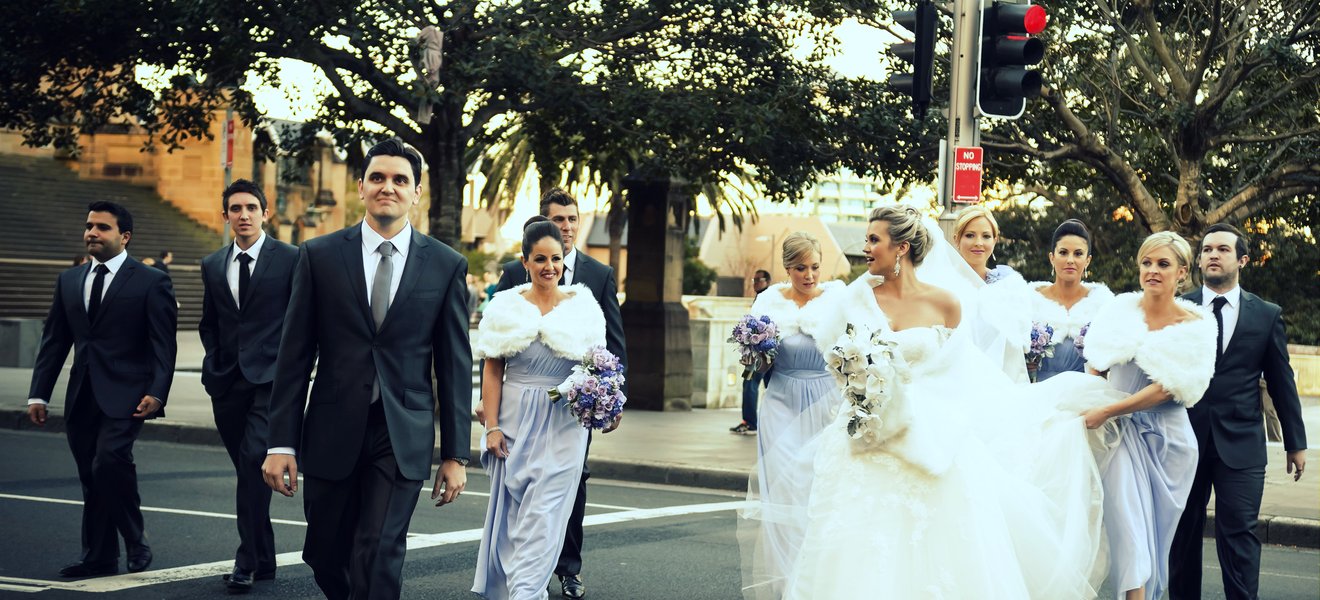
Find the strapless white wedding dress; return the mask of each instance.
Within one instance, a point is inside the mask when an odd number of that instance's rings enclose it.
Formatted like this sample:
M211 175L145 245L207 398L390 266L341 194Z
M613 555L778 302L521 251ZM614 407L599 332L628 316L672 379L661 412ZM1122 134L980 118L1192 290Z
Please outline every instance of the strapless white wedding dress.
M787 574L785 597L805 599L864 598L1091 598L1103 573L1101 519L1102 496L1095 454L1103 454L1104 444L1086 431L1078 412L1081 407L1114 400L1101 378L1073 373L1031 386L1015 384L972 346L965 332L939 327L921 327L886 333L912 368L911 377L886 408L908 421L906 431L878 445L866 448L847 438L843 413L823 432L815 462L815 478L804 520L806 535L791 574Z

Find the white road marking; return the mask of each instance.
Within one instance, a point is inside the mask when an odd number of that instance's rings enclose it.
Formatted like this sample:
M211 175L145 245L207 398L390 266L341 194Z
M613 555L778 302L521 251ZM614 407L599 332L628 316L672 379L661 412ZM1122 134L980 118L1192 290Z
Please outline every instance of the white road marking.
M220 513L158 507L143 506L139 509L145 512L152 512L227 519L236 520L236 515ZM0 498L60 504L83 506L83 501L54 498L39 497L0 493ZM306 527L306 523L301 521L271 518L271 523Z
M129 574L67 582L0 577L0 584L18 584L22 591L40 591L44 589L56 589L86 592L113 592L148 586L209 577L218 577L231 571L233 567L232 558L221 561ZM637 521L649 519L738 510L747 506L747 501L724 502L630 510L589 516L584 519L584 527ZM415 550L481 540L482 528L458 531L410 536L407 542L408 550ZM276 566L283 567L301 564L301 551L276 554ZM71 504L81 504L80 502L1 494L0 497ZM208 516L219 514L171 509L157 509L161 512Z

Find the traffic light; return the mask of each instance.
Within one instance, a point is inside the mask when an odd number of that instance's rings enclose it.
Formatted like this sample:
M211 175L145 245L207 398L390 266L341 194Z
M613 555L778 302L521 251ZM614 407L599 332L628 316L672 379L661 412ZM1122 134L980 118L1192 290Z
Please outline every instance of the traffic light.
M1026 99L1038 97L1043 83L1039 72L1026 68L1040 62L1044 55L1045 47L1042 41L1032 36L1044 30L1047 19L1046 12L1041 6L995 1L991 6L983 9L980 40L981 48L978 81L978 107L984 116L1015 119L1024 111Z
M890 46L890 53L902 60L911 64L913 69L911 73L903 73L889 76L888 85L891 89L910 95L912 99L912 110L917 121L922 121L930 103L937 16L935 6L931 0L919 0L915 10L893 12L894 21L914 33L914 42L897 44Z

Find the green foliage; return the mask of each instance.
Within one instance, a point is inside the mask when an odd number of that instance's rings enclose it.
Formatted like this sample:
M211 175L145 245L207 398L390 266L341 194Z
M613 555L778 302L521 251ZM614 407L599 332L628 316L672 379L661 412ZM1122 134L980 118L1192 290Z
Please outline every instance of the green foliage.
M1114 219L1114 211L1103 202L1078 202L1063 206L1013 205L995 212L1002 234L994 252L998 261L1016 268L1029 281L1053 281L1053 273L1048 257L1051 236L1055 227L1067 218L1080 218L1092 232L1094 250L1087 280L1105 283L1115 293L1139 290L1136 254L1148 233L1134 220ZM1250 237L1252 262L1240 272L1242 288L1282 307L1291 343L1320 345L1320 250L1312 236L1297 228L1274 227L1265 234ZM1194 274L1192 285L1200 285L1199 274Z
M698 241L688 238L685 243L682 290L684 295L707 295L718 277L718 273L698 259L699 249Z

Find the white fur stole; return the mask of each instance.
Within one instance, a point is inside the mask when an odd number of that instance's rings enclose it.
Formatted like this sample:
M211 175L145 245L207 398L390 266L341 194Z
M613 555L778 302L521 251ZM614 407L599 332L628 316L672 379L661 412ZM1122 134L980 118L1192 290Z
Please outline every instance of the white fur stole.
M822 352L836 341L839 334L829 337L834 328L830 327L838 308L836 301L846 287L841 281L828 281L820 284L821 295L811 300L804 306L799 308L795 302L785 297L783 292L791 288L791 283L782 283L774 284L757 296L750 310L750 314L757 316L765 315L770 317L776 325L782 340L799 332L812 337Z
M1116 365L1132 360L1155 382L1160 384L1179 403L1189 408L1197 403L1205 392L1214 373L1215 350L1217 327L1213 316L1201 307L1181 299L1175 299L1178 305L1197 314L1199 318L1153 331L1148 330L1140 305L1141 291L1117 295L1093 317L1084 342L1088 367L1102 372Z
M995 270L1000 276L995 281L979 288L977 293L974 319L980 321L979 325L995 332L1016 351L1023 352L1030 346L1031 316L1031 300L1027 294L1035 294L1027 288L1026 281L1014 270L1002 265ZM990 335L982 335L977 339L988 339ZM966 316L968 307L964 306L964 319Z
M606 346L605 323L602 311L588 288L581 283L561 288L569 296L543 316L537 307L520 294L532 286L530 282L496 293L483 313L474 350L474 358L506 358L524 350L537 338L558 356L575 360L582 359L592 346Z
M1103 283L1082 283L1090 291L1069 310L1040 293L1040 289L1052 285L1052 282L1033 282L1027 285L1032 293L1032 321L1050 326L1053 330L1052 340L1056 343L1068 338L1077 338L1082 327L1091 322L1100 309L1113 299L1114 295Z

